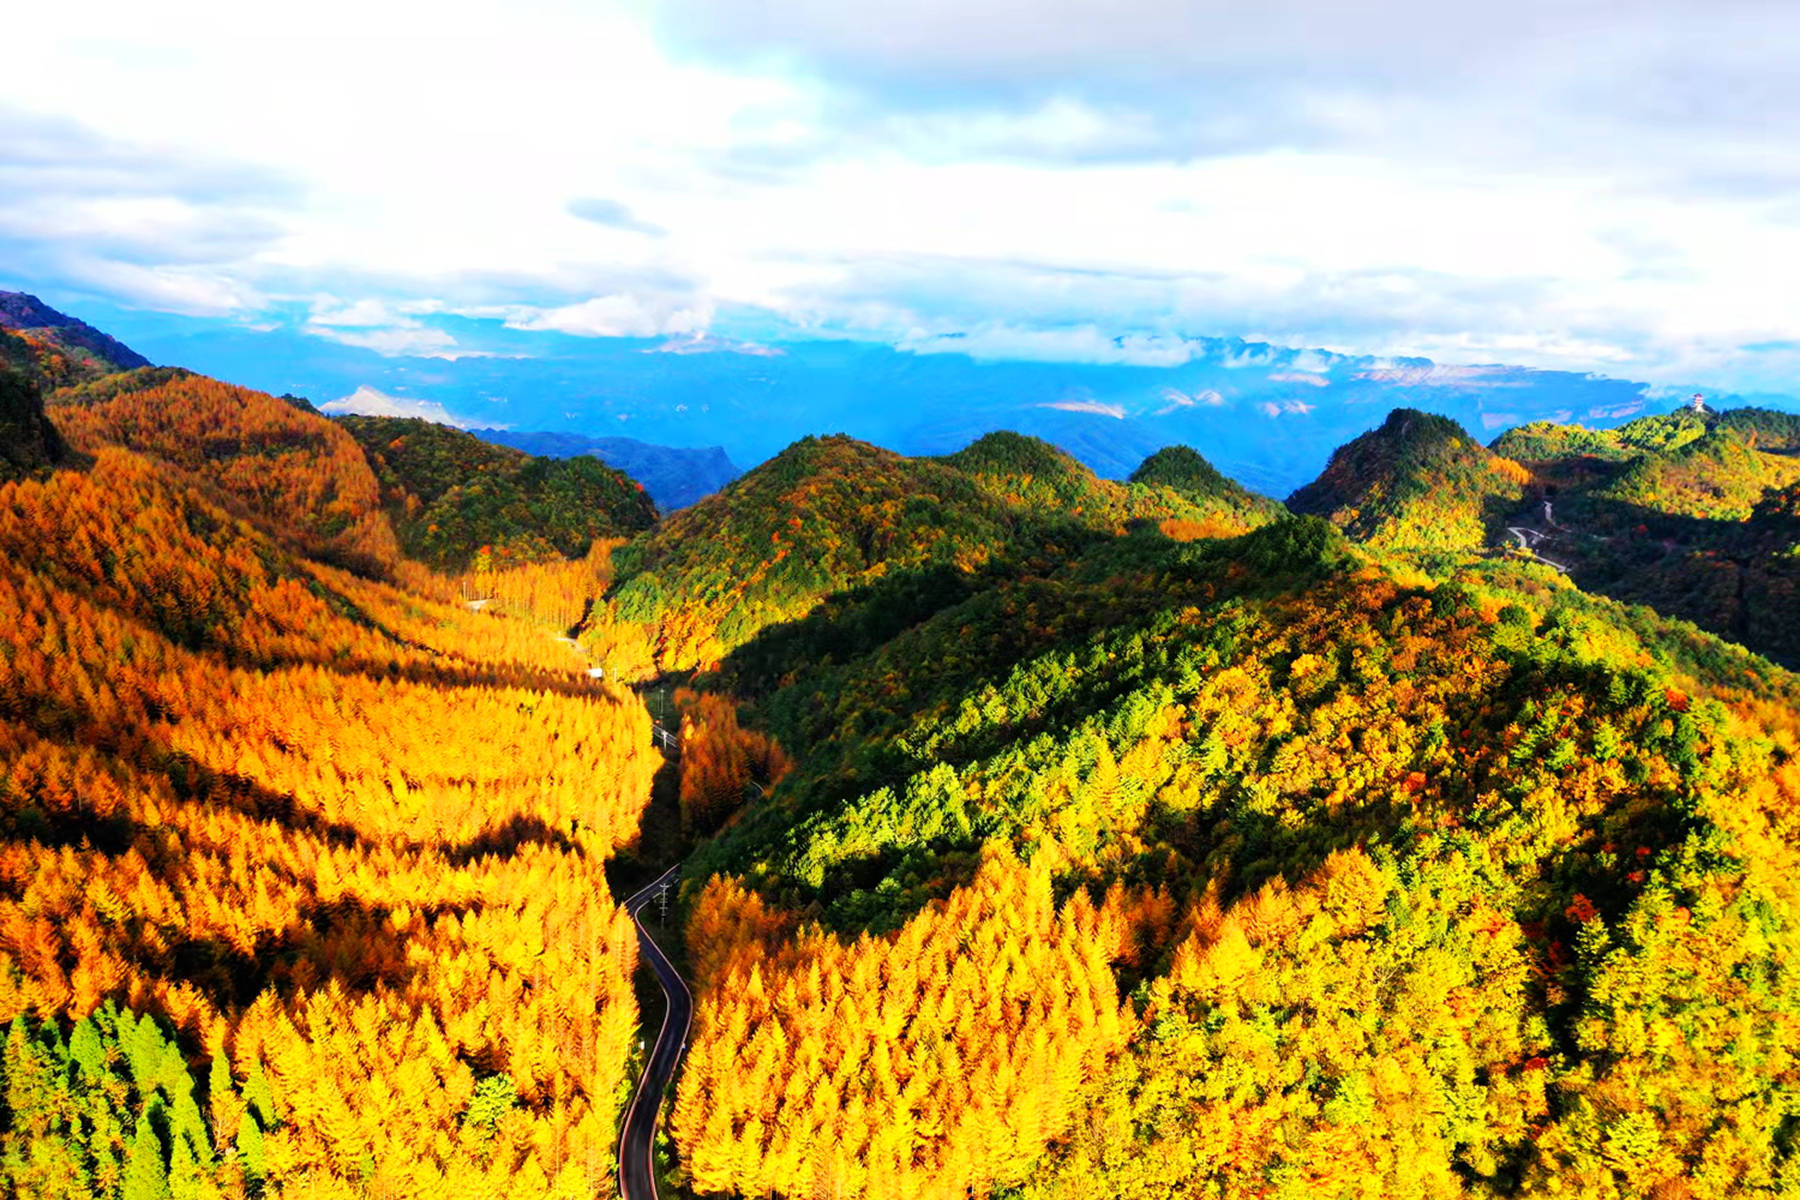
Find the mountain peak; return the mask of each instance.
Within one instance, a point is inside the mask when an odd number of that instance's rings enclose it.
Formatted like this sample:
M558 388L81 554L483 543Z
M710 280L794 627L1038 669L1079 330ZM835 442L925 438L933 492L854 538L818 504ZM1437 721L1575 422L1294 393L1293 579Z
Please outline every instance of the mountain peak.
M1237 488L1236 484L1229 480L1200 453L1187 445L1173 445L1162 448L1146 458L1128 479L1130 483L1161 484L1185 491L1211 495Z
M1411 409L1394 409L1380 426L1335 451L1321 477L1290 495L1287 506L1296 513L1324 516L1355 539L1391 547L1468 549L1485 545L1494 509L1518 501L1528 476L1523 468L1478 444L1452 419Z
M1040 438L1011 431L995 431L981 436L962 450L947 456L944 460L964 470L976 474L1013 476L1020 475L1042 478L1066 476L1091 478L1095 473L1064 451Z

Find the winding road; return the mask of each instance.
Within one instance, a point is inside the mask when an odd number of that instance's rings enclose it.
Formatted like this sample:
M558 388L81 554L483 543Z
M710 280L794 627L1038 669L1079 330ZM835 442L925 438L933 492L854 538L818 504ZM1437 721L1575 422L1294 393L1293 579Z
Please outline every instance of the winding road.
M1568 565L1546 558L1537 552L1536 545L1545 539L1545 535L1535 529L1527 527L1507 526L1507 531L1517 540L1519 548L1534 560L1548 566L1565 575L1569 573Z
M677 864L626 901L626 908L637 928L641 952L654 970L666 1001L665 1017L622 1125L619 1153L619 1181L622 1200L655 1200L658 1196L653 1148L665 1091L683 1052L692 1020L692 993L663 951L649 935L638 916L644 906L654 900L659 888L673 883L682 866Z

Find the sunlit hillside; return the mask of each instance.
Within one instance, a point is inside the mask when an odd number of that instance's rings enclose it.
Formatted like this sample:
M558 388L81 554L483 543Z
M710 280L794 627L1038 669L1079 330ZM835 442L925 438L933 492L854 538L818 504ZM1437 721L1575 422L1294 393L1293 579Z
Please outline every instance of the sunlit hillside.
M1234 486L1204 491L1155 482L1108 482L1045 442L1014 434L992 434L947 458L908 458L846 437L806 438L723 490L676 515L617 555L618 584L589 634L603 654L628 674L710 666L766 628L803 617L831 593L910 575L969 578L987 569L1000 574L1058 560L1096 538L1112 538L1134 524L1165 525L1188 536L1218 536L1242 531L1269 520L1278 507Z
M882 644L837 658L788 640L790 675L755 693L752 712L797 766L696 856L687 942L701 1013L675 1116L686 1168L699 1193L872 1196L1172 1196L1749 1194L1781 1177L1799 1003L1784 982L1800 945L1794 906L1795 679L1751 656L1497 562L1437 580L1367 559L1321 520L1287 520L1234 540L1181 546L1148 534L1096 546L1056 576L997 583Z
M586 677L585 662L528 617L470 613L451 584L397 558L372 471L342 429L262 395L189 376L103 398L69 397L50 413L80 458L0 486L0 1017L8 1021L0 1127L0 1191L18 1197L401 1196L496 1193L590 1197L613 1189L613 1146L636 1019L634 935L606 888L605 860L635 838L656 765L641 704Z
M1530 425L1484 450L1447 419L1403 410L1345 448L1287 510L1232 483L1189 447L1165 447L1116 484L1036 438L994 433L945 458L909 458L846 437L811 438L664 522L630 481L589 459L549 464L424 421L327 420L302 404L173 369L141 367L59 387L30 343L0 335L0 1020L0 1191L27 1197L615 1196L634 1081L656 1062L658 992L694 998L663 1142L644 1134L660 1195L867 1198L1738 1196L1782 1193L1798 1089L1800 680L1743 645L1783 646L1764 621L1796 535L1795 430L1774 414L1663 416L1608 432ZM1694 597L1627 606L1647 545L1692 565L1748 554L1717 637L1681 620ZM674 866L680 880L651 924L686 980L638 973L642 945L607 878L649 879Z
M1517 463L1484 449L1448 418L1401 408L1390 414L1383 426L1338 448L1320 479L1295 492L1287 501L1292 511L1325 517L1356 540L1384 548L1426 551L1465 551L1483 548L1499 533L1499 518L1518 503L1528 476Z
M1569 426L1536 425L1510 431L1495 442L1496 451L1515 457L1531 470L1533 502L1510 520L1533 526L1541 554L1565 566L1579 586L1681 617L1791 665L1800 664L1800 623L1793 619L1800 597L1800 534L1793 522L1792 496L1800 478L1800 417L1765 410L1743 409L1718 414L1683 412L1631 422L1615 430L1593 431ZM1551 501L1551 522L1543 521L1542 500Z

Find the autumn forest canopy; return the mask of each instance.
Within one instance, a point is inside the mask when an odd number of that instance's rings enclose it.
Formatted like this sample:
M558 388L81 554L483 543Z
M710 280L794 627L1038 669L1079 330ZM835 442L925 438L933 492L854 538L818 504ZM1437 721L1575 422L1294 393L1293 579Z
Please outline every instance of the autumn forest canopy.
M1537 422L1482 445L1446 417L1397 409L1283 503L1248 492L1190 447L1167 447L1115 482L1039 439L997 432L945 457L907 457L841 435L807 438L691 507L660 514L633 480L591 458L540 459L420 420L322 417L306 403L143 362L97 331L0 333L0 1194L63 1198L617 1196L620 1124L662 1015L623 896L679 861L680 883L654 931L693 989L695 1016L660 1138L661 1194L753 1198L1747 1197L1800 1192L1800 551L1800 418L1756 410L1653 415L1605 432ZM653 710L680 752L653 743Z

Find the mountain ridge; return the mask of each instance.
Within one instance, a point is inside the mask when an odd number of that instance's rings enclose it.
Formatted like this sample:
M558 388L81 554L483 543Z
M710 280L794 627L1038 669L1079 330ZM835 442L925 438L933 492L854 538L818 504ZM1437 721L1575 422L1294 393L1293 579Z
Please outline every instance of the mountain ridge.
M57 311L29 293L0 291L0 327L39 341L40 368L58 384L152 365L150 360L86 322Z
M1010 428L1064 445L1106 478L1121 478L1163 444L1193 444L1230 477L1265 495L1285 495L1319 475L1332 449L1365 431L1395 406L1448 414L1483 439L1537 418L1608 425L1673 407L1697 389L1719 408L1758 400L1707 387L1657 385L1581 372L1503 365L1445 365L1423 359L1307 350L1230 337L1187 339L1169 348L1175 365L1025 361L983 352L968 338L912 346L846 341L784 341L767 354L665 352L662 339L596 339L505 330L496 322L469 333L469 347L508 357L444 360L384 356L288 330L260 333L182 318L147 319L121 311L135 338L162 357L279 392L341 397L366 384L428 398L479 426L505 422L517 429L578 429L676 446L719 444L739 466L762 462L802 435L840 431L917 456L954 452L985 432Z
M662 513L671 513L723 488L742 473L720 446L692 448L657 445L626 437L602 437L555 431L521 431L476 427L469 432L488 441L544 457L571 457L589 453L642 483Z

